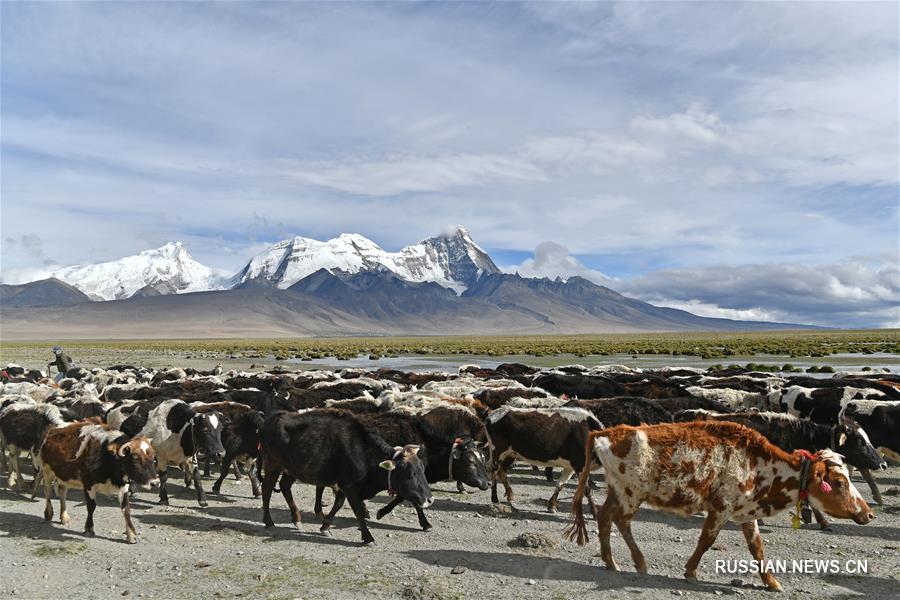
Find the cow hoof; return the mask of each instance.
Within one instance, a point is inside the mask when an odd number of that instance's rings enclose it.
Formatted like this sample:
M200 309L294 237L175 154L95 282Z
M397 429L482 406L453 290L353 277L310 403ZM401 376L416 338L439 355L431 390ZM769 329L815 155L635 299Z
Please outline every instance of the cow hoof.
M375 542L374 538L369 538L371 539L363 539L362 541L362 545L365 546L374 546Z
M199 507L204 508L208 507L208 502L204 500L198 502Z
M87 529L87 527L84 531L84 535L88 537L95 537L96 535L93 529Z
M264 524L265 528L273 528L274 526L274 522L265 522Z
M381 520L386 514L383 510L379 510L376 514L376 520Z
M136 544L137 542L137 540L135 536L133 535L128 535L127 538L127 543L132 544Z
M549 513L555 513L557 512L557 508L556 505L552 504L548 506L547 511Z
M70 523L70 518L68 514L64 512L61 516L61 521L60 521L63 526L68 526Z
M218 494L220 494L220 488L215 486L213 486L211 490L211 493Z
M422 527L423 532L429 532L433 530L433 528L431 525L427 525Z

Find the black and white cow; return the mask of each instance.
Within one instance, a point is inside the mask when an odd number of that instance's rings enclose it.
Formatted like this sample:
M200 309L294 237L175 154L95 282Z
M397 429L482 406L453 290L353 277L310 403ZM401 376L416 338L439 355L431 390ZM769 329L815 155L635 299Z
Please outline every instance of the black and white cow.
M169 505L167 490L167 468L170 463L190 471L196 491L198 503L202 508L208 505L201 481L200 473L194 458L199 450L218 459L224 454L221 438L223 420L220 414L215 412L197 413L181 400L165 400L147 413L137 410L122 423L121 430L130 435L146 437L150 439L154 449L158 466L160 483L160 504Z
M18 489L18 484L22 477L18 458L23 451L35 456L47 432L53 428L67 424L59 408L45 403L35 404L27 402L18 402L5 407L0 413L0 453L3 453L5 463L5 452L9 453L10 466L7 483L9 488ZM35 483L37 486L37 474Z
M868 434L871 442L884 456L893 461L900 462L900 401L852 400L842 408L841 417L847 417L859 422ZM875 481L870 471L861 469L860 473L865 479L873 493L874 499L878 504L882 504L882 498Z
M884 456L896 462L900 462L900 401L856 400L852 400L845 405L841 413L841 417L847 417L859 422L869 435L872 445L879 449Z
M484 422L489 442L492 485L492 503L498 503L497 480L502 480L508 501L512 506L513 492L507 477L508 470L517 459L536 466L563 468L555 490L548 502L548 511L556 512L559 492L575 471L579 473L584 465L586 440L591 431L603 429L603 425L591 412L578 408L541 408L529 409L504 406L490 414Z
M271 495L279 478L281 491L291 511L292 521L299 528L300 512L295 503L291 491L294 481L328 487L337 486L339 491L331 511L338 510L346 498L357 517L364 545L375 541L366 525L364 501L381 491L390 490L412 502L414 506L425 508L434 502L419 455L420 447L415 445L391 446L371 427L365 425L351 412L331 409L319 409L299 413L277 412L267 417L260 431L262 460L265 472L263 483L263 519L266 527L274 527L269 508ZM321 531L327 531L329 523L323 523Z
M808 388L797 386L791 386L783 390L779 399L780 410L789 414L818 423L829 425L837 423L839 415L846 404L852 400L869 399L879 400L884 398L884 393L871 388L837 387Z

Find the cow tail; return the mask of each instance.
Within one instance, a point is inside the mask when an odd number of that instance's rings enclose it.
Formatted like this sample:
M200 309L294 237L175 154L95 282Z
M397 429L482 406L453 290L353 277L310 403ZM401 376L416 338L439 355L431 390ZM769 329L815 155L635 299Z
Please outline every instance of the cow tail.
M572 505L573 521L566 529L564 533L565 538L571 541L575 541L579 546L585 545L588 540L588 534L587 527L584 515L583 499L589 485L588 481L593 460L593 440L597 433L591 433L588 436L585 448L585 460L583 468L579 475L579 480L577 489L572 501Z

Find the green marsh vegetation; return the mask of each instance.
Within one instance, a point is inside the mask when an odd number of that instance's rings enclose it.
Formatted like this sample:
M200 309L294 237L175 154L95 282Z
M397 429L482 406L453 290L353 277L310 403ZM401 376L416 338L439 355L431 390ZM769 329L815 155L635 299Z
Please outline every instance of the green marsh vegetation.
M120 352L125 356L138 352L192 358L290 359L311 361L328 357L348 359L366 356L372 359L405 355L547 356L570 355L577 357L620 354L688 356L706 359L723 359L723 365L731 357L762 355L777 355L791 358L824 357L836 354L855 354L868 355L878 353L900 354L900 329L878 330L834 330L731 333L665 333L520 336L499 336L343 338L157 340L80 340L59 342L73 355L94 351ZM56 340L41 342L0 342L0 357L7 361L27 353L46 351Z

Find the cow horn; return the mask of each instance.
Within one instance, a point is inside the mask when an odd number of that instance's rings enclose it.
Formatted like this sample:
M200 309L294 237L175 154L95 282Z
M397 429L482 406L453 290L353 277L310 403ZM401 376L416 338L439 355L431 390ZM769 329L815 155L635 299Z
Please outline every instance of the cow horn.
M117 451L117 455L120 457L124 457L131 449L128 443L121 445Z
M399 457L404 453L404 448L400 446L395 446L394 448L395 452L393 456L392 460L396 460Z

